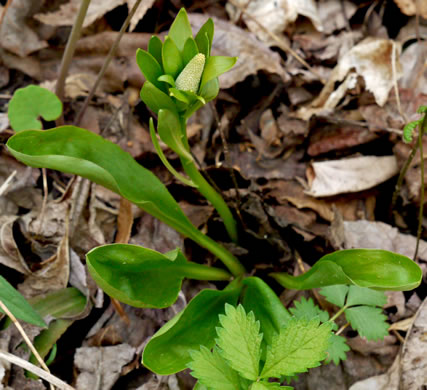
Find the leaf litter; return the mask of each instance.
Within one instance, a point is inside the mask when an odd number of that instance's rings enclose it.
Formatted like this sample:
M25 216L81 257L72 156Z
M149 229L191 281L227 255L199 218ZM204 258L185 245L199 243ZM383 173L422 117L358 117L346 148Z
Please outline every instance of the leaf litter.
M214 54L240 57L235 68L219 78L222 89L216 102L193 120L190 142L204 169L228 198L229 203L240 209L244 227L240 245L229 248L258 272L270 272L278 268L299 273L295 260L298 252L306 267L332 249L357 247L384 248L412 257L416 243L416 211L420 201L420 158L417 154L407 172L393 216L389 209L397 174L412 148L399 140L404 123L417 118L416 108L427 101L425 6L416 0L366 4L350 0L260 1L235 0L224 3L194 1L188 3L191 25L197 30L209 15L215 20ZM0 195L0 263L4 274L27 296L42 295L72 284L90 298L97 309L88 304L84 319L78 319L59 343L61 354L75 357L53 365L52 370L79 389L139 388L191 389L192 381L185 373L158 382L138 365L143 345L155 330L182 308L206 283L185 282L178 302L165 312L137 309L122 305L128 324L113 309L87 273L84 254L99 244L126 241L165 251L180 247L193 261L216 259L156 220L133 207L120 210L120 199L109 191L58 172L48 171L49 196L44 216L40 215L43 191L39 170L24 167L0 148L0 187L15 172ZM165 31L183 2L142 1L81 125L119 144L163 180L193 222L218 240L226 240L217 213L192 189L181 186L159 163L150 140L147 124L148 113L138 104L138 90L144 81L135 62L135 49L146 48L151 34ZM390 333L382 343L350 338L351 353L344 364L318 367L300 376L300 381L293 383L296 389L398 389L399 383L406 389L416 389L425 383L425 293L421 288L409 296L390 292L386 313L393 324ZM15 0L0 9L0 139L3 144L12 134L6 115L9 97L16 89L34 82L54 89L63 48L80 3L73 0L45 2ZM114 20L123 19L136 0L92 1L67 80L64 105L68 124L73 122L119 30ZM21 370L5 365L0 371L9 389L32 385ZM417 261L427 274L427 235L424 228ZM14 352L7 332L0 333L1 347ZM165 147L169 159L173 162L178 157ZM221 131L228 142L223 146Z

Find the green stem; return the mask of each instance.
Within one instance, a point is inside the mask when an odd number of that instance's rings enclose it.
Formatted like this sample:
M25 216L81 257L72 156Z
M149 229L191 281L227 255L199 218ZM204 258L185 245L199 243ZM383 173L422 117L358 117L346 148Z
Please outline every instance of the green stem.
M229 281L233 276L225 270L196 263L188 262L180 267L185 277L197 280L225 281Z
M193 160L186 159L185 157L180 157L181 162L184 170L193 182L193 183L197 185L198 189L203 196L212 204L219 214L223 221L228 234L233 242L237 243L238 239L237 227L236 222L228 206L220 194L213 188L199 171L196 166ZM184 135L186 133L186 119L181 117L181 123ZM188 142L185 136L184 143L188 148Z
M416 260L418 253L422 230L422 225L424 210L424 166L423 149L423 145L422 138L424 134L427 130L427 114L424 114L423 120L419 128L418 142L418 146L420 154L420 169L421 173L420 176L421 180L420 193L420 201L418 221L417 236L416 246L414 255L413 259Z
M63 55L58 78L56 85L56 94L61 101L63 101L64 92L65 86L65 82L68 72L69 68L71 64L77 42L80 36L83 24L90 2L90 0L82 0L78 14L74 23ZM58 119L58 124L63 124L63 115Z
M346 304L345 306L340 309L334 316L330 318L328 322L332 322L340 316L348 307Z

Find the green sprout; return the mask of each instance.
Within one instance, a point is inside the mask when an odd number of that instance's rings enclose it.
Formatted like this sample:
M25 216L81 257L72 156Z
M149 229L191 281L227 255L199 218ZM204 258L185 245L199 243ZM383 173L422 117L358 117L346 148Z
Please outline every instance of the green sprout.
M236 57L212 56L211 51L214 32L214 25L211 18L200 28L194 39L186 11L181 9L171 27L168 35L163 43L158 37L154 36L150 40L147 51L139 49L136 56L137 62L146 80L141 90L141 99L157 116L157 132L154 126L154 122L150 119L150 133L158 155L166 167L177 179L186 184L195 187L214 205L224 222L227 231L231 239L236 242L237 238L236 223L230 210L219 193L215 191L200 173L195 164L189 145L186 132L186 122L191 115L205 104L218 96L219 88L218 76L232 68L236 61ZM168 161L160 147L157 134L164 143L179 156L183 167L190 179L188 179L175 170Z

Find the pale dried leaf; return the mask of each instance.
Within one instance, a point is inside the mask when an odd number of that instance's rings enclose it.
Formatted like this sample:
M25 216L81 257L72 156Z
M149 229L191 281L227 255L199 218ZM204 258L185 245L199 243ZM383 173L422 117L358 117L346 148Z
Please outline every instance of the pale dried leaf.
M69 2L60 6L59 10L43 14L37 14L33 17L45 24L53 26L72 26L74 23L81 4L81 0L70 0ZM83 27L87 27L88 26L108 12L120 5L124 4L126 0L91 0L86 16L84 20Z
M7 113L0 113L0 133L9 128L9 122Z
M400 233L397 228L382 222L360 220L360 221L343 221L344 237L344 248L371 248L382 249L396 252L411 258L415 252L416 240L414 236ZM420 259L427 261L427 242L420 240L418 255Z
M312 21L317 30L322 31L323 27L317 11L316 3L312 0L238 0L234 2L240 7L237 8L229 2L225 7L232 20L237 21L241 15L240 8L245 10L242 17L248 28L251 31L261 40L270 45L274 45L275 41L271 37L259 24L269 31L275 34L281 34L289 24L295 22L299 14L305 16Z
M349 20L354 14L357 10L357 6L353 3L347 0L328 0L322 2L318 7L318 15L322 24L324 28L323 32L326 34L330 34L334 31L344 29L348 24Z
M424 18L427 18L427 3L426 1L414 0L393 0L396 4L405 15L412 16L417 14Z
M336 82L344 80L351 69L355 69L357 75L363 77L367 90L372 92L378 105L382 106L386 103L391 88L393 88L395 80L399 80L402 76L402 69L399 57L400 57L401 47L400 43L386 39L368 37L359 43L341 57L337 65L334 69L327 83L316 100L312 103L312 107L326 109L325 105L330 99L330 95L334 91ZM395 52L395 73L392 65L393 53L393 49Z
M43 2L42 0L14 0L6 9L0 28L0 47L1 47L21 57L25 57L31 53L39 50L48 46L47 42L39 38L35 31L33 31L27 23L28 18L38 11Z
M127 344L121 344L119 345L103 347L83 347L76 350L74 361L75 366L80 372L77 378L76 387L77 390L99 389L100 390L110 390L120 376L123 367L131 361L135 353L135 348Z
M395 156L363 156L353 158L338 160L318 162L313 163L312 166L314 173L314 179L310 184L310 188L307 194L317 197L330 196L345 193L362 191L373 187L389 179L398 173L398 168Z
M231 23L212 17L215 24L215 32L212 49L214 55L237 56L238 60L235 66L229 71L221 75L219 79L221 88L229 88L235 84L244 80L248 75L256 74L258 70L263 70L267 72L277 74L286 82L289 77L282 66L279 54L272 51L264 43L259 41L255 35L231 24ZM200 14L190 14L189 18L193 28L197 31L205 22L207 17Z

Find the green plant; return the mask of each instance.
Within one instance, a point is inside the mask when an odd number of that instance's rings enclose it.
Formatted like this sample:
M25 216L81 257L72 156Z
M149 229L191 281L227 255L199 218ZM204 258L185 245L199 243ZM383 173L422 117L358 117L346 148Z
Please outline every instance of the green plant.
M417 150L419 150L420 158L420 203L418 219L417 239L415 251L413 258L416 261L421 236L424 207L424 167L423 144L422 139L423 135L427 133L427 106L422 105L418 108L417 113L421 114L422 117L405 125L402 136L404 143L412 143L413 135L418 127L418 139L414 144L408 157L400 172L392 198L391 206L391 210L394 210L399 192L406 174L416 154Z
M163 326L150 340L143 353L143 364L158 374L166 375L184 370L191 359L190 350L214 347L219 314L224 314L225 303L234 306L240 304L258 320L264 343L272 346L285 324L302 324L299 319L293 319L272 289L259 277L246 277L243 265L229 251L193 226L165 187L155 175L140 165L116 145L89 131L75 126L64 126L44 131L32 130L23 131L10 138L7 145L11 153L19 160L31 166L55 169L83 176L114 191L210 251L222 261L228 270L218 267L210 267L187 260L181 251L176 250L163 254L140 246L121 244L105 245L91 250L87 255L87 265L94 280L112 297L134 306L161 308L169 306L176 300L184 278L230 282L223 290L204 289L190 301L185 309ZM217 77L234 64L235 58L210 56L214 26L211 20L207 21L193 39L186 12L181 9L164 43L155 37L151 38L147 51L138 50L137 61L147 79L141 91L141 98L157 116L157 129L150 119L150 132L160 158L178 179L196 187L217 209L232 240L238 240L236 224L232 214L222 197L214 190L197 169L189 147L186 131L186 120L202 105L216 96L219 88ZM385 251L361 249L339 251L325 256L309 271L302 276L294 277L284 273L271 274L285 288L307 289L342 284L379 289L402 290L412 289L419 285L422 274L421 269L411 260L404 256ZM157 136L178 154L188 178L177 172L170 166L158 145ZM302 320L311 329L311 322L317 319Z

